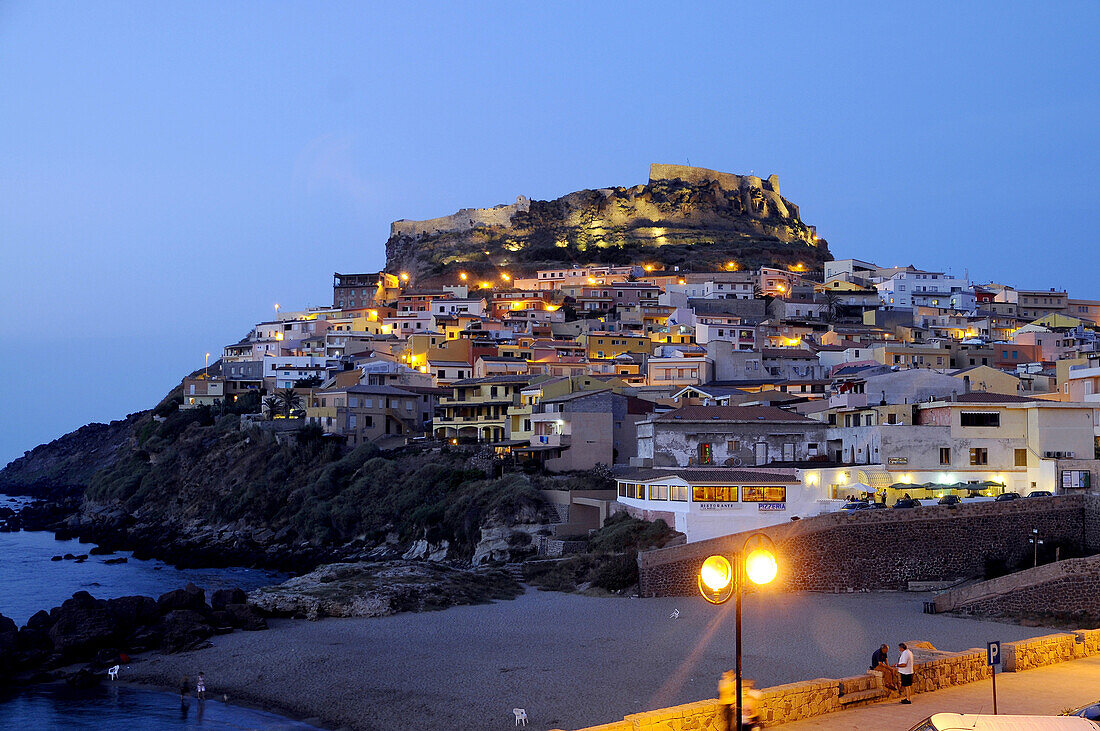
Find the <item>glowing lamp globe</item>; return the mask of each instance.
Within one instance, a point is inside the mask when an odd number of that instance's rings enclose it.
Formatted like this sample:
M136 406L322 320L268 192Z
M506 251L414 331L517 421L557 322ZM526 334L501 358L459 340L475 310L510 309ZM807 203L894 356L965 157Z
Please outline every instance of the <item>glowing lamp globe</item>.
M698 575L698 581L700 592L707 600L713 603L721 603L727 600L731 595L735 586L733 565L726 557L718 555L712 555L705 560Z
M745 560L745 569L747 577L754 583L760 585L768 584L776 578L778 571L778 567L775 555L767 549L758 548L749 553Z

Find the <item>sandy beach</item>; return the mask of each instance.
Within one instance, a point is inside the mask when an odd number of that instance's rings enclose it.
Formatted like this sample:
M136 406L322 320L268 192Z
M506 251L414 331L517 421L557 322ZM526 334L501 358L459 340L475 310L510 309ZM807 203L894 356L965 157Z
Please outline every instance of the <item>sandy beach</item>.
M515 601L374 619L278 620L268 632L239 632L214 638L212 648L171 656L153 655L125 670L126 680L175 687L181 675L204 671L212 694L305 718L318 717L327 725L367 731L412 728L513 729L512 707L527 708L532 731L556 728L572 729L620 719L627 713L714 697L718 675L733 666L733 604L715 608L698 597L651 599L598 598L530 590ZM878 643L925 639L943 650L967 649L992 640L1008 641L1049 633L1046 629L921 614L925 594L796 594L748 596L745 603L745 674L763 685L861 673Z

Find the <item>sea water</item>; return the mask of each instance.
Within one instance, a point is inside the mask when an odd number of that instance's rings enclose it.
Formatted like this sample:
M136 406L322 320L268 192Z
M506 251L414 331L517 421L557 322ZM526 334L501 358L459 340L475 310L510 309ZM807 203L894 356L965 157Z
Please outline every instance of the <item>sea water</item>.
M105 556L89 556L83 563L71 560L51 561L54 556L67 554L86 555L94 545L74 540L56 540L50 531L0 533L0 613L21 625L39 609L49 610L83 589L98 599L134 595L158 596L191 582L206 589L208 601L212 591L221 588L251 589L284 581L287 576L278 572L240 568L204 569L177 569L158 560L136 560L130 552L121 551ZM105 683L95 688L76 690L60 683L15 690L0 688L0 729L308 729L314 727L272 714L210 699L201 703L193 698L181 705L179 695L116 683ZM27 500L0 495L0 507L17 508ZM106 560L126 556L128 563L106 564Z
M63 684L41 685L8 695L0 694L0 729L64 729L72 731L114 729L261 729L274 731L312 729L316 727L262 711L209 699L201 702L191 696L184 704L176 694L109 682L92 689L75 690Z

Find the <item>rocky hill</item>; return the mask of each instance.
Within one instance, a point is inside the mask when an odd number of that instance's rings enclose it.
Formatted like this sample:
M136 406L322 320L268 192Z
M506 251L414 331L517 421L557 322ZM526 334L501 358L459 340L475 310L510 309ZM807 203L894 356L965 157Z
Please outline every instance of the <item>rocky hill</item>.
M67 491L81 491L97 471L114 465L122 455L126 453L134 435L135 424L144 416L145 412L106 424L91 423L46 444L39 445L0 470L0 493L56 497Z
M688 270L724 270L732 261L740 268L803 266L811 271L832 259L826 242L800 219L798 206L781 196L777 175L764 179L684 166L652 165L649 182L643 185L577 191L550 201L529 200L521 196L514 204L486 209L465 209L451 216L428 221L394 221L387 245L387 271L405 271L422 281L452 275L457 268L476 276L495 277L502 269L519 276L540 268L589 263L649 263Z

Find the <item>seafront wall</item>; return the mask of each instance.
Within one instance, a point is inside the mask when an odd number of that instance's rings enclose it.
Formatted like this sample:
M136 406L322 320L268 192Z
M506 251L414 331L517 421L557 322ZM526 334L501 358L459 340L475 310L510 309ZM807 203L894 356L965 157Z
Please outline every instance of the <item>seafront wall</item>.
M1012 501L831 514L796 521L761 530L775 541L781 565L775 590L847 591L858 590L906 590L910 582L940 582L984 577L988 562L1002 562L1009 566L1031 559L1032 546L1027 542L1036 529L1048 548L1058 545L1083 553L1100 552L1100 495L1074 495ZM692 595L697 592L697 574L703 560L712 553L733 554L743 545L747 533L645 552L639 555L640 593L642 597Z
M837 679L822 678L760 689L763 695L760 706L762 719L767 726L778 725L877 702L894 696L882 687L881 678L874 672L859 676ZM973 648L960 652L940 651L927 642L914 641L907 644L914 652L916 663L915 693L924 693L988 679L990 675L985 648ZM1003 672L1017 672L1087 657L1100 655L1100 630L1077 630L1002 644ZM620 721L584 728L577 731L722 731L721 708L716 698L703 701L629 715Z

